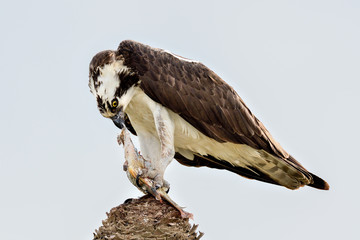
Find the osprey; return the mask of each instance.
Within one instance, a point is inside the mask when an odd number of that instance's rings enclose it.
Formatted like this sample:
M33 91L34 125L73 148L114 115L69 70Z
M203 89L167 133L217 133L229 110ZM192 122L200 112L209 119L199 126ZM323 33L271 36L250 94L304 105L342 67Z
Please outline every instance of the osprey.
M108 50L100 52L93 57L89 69L89 86L92 93L96 98L99 111L104 117L112 119L119 128L126 126L132 133L138 136L141 152L148 163L141 177L151 179L155 187L169 190L169 185L163 178L165 170L173 158L185 165L197 167L205 166L220 169L225 169L245 177L283 186L290 189L295 189L306 185L320 189L328 190L329 186L327 182L308 171L288 153L274 139L262 123L255 117L232 87L211 70L201 63L174 54L164 50L155 48L130 40L121 41L117 51Z

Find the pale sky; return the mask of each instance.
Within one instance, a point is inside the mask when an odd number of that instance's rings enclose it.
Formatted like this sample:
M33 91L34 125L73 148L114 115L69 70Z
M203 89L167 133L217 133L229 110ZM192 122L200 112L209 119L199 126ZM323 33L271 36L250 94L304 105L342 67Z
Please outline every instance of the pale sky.
M143 195L127 179L122 169L123 149L117 145L116 137L120 130L98 113L95 100L88 90L88 65L94 54L105 49L115 49L122 40L131 39L202 62L216 72L235 89L255 115L259 118L282 146L309 170L328 181L332 190L326 192L306 187L296 191L243 178L230 172L205 168L189 168L172 161L164 177L171 183L170 197L194 214L194 221L205 234L204 239L274 239L278 240L323 239L359 239L360 192L357 185L360 162L358 151L360 88L360 1L307 0L289 1L177 1L74 1L1 1L0 14L1 37L0 42L1 95L0 100L3 108L0 126L0 238L10 240L37 240L92 239L92 234L106 217L105 212L131 198Z

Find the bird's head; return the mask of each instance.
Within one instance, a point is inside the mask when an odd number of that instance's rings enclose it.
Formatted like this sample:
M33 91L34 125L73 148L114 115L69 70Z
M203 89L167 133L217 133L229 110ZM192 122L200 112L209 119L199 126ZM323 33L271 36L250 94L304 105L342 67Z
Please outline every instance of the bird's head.
M138 76L123 64L123 60L121 55L117 55L115 51L107 50L95 55L90 63L89 70L89 85L91 93L95 96L98 108L100 112L104 117L112 119L115 125L122 129L123 123L124 111L131 100L135 87L139 81Z

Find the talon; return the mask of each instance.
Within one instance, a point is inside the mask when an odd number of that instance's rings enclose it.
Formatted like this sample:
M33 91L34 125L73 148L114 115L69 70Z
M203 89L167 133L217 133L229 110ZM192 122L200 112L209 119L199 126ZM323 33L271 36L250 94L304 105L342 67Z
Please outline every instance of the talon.
M131 203L133 199L131 198L127 199L124 201L124 204Z
M141 175L139 174L137 174L136 179L136 184L139 188L143 188L142 187L140 183L140 179Z
M170 187L170 185L168 181L164 180L163 179L163 184L162 189L167 193L169 193Z
M156 187L151 187L150 190L151 192L150 193L154 196L156 200L160 201L162 204L162 199L160 195L157 191Z

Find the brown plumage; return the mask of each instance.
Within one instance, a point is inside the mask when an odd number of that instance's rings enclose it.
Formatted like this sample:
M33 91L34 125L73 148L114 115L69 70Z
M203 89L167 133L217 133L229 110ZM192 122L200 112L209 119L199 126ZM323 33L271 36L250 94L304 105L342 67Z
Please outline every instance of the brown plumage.
M228 142L236 144L244 144L259 150L260 154L264 155L264 159L268 158L279 159L271 163L284 172L291 171L299 182L296 186L286 186L293 189L306 185L321 189L329 189L329 185L322 179L309 172L279 145L260 121L256 118L231 86L230 86L211 70L201 63L189 60L162 50L150 47L134 41L126 40L121 43L115 54L128 67L139 76L141 89L154 101L166 107L179 115L203 134L222 143ZM191 166L205 166L229 170L243 176L275 184L282 184L270 177L268 172L260 171L263 163L247 168L235 166L224 159L218 159L211 156L204 156L196 154L194 160L190 160L178 153L174 157L181 163Z
M182 61L166 52L162 51L155 51L150 47L131 41L122 41L117 53L125 56L125 65L130 67L140 75L141 82L140 86L150 98L177 113L192 125L206 135L220 142L231 142L241 144L246 144L257 149L263 149L270 153L282 158L288 158L289 154L272 138L270 134L257 118L251 113L242 100L232 88L216 74L201 63L188 62Z

